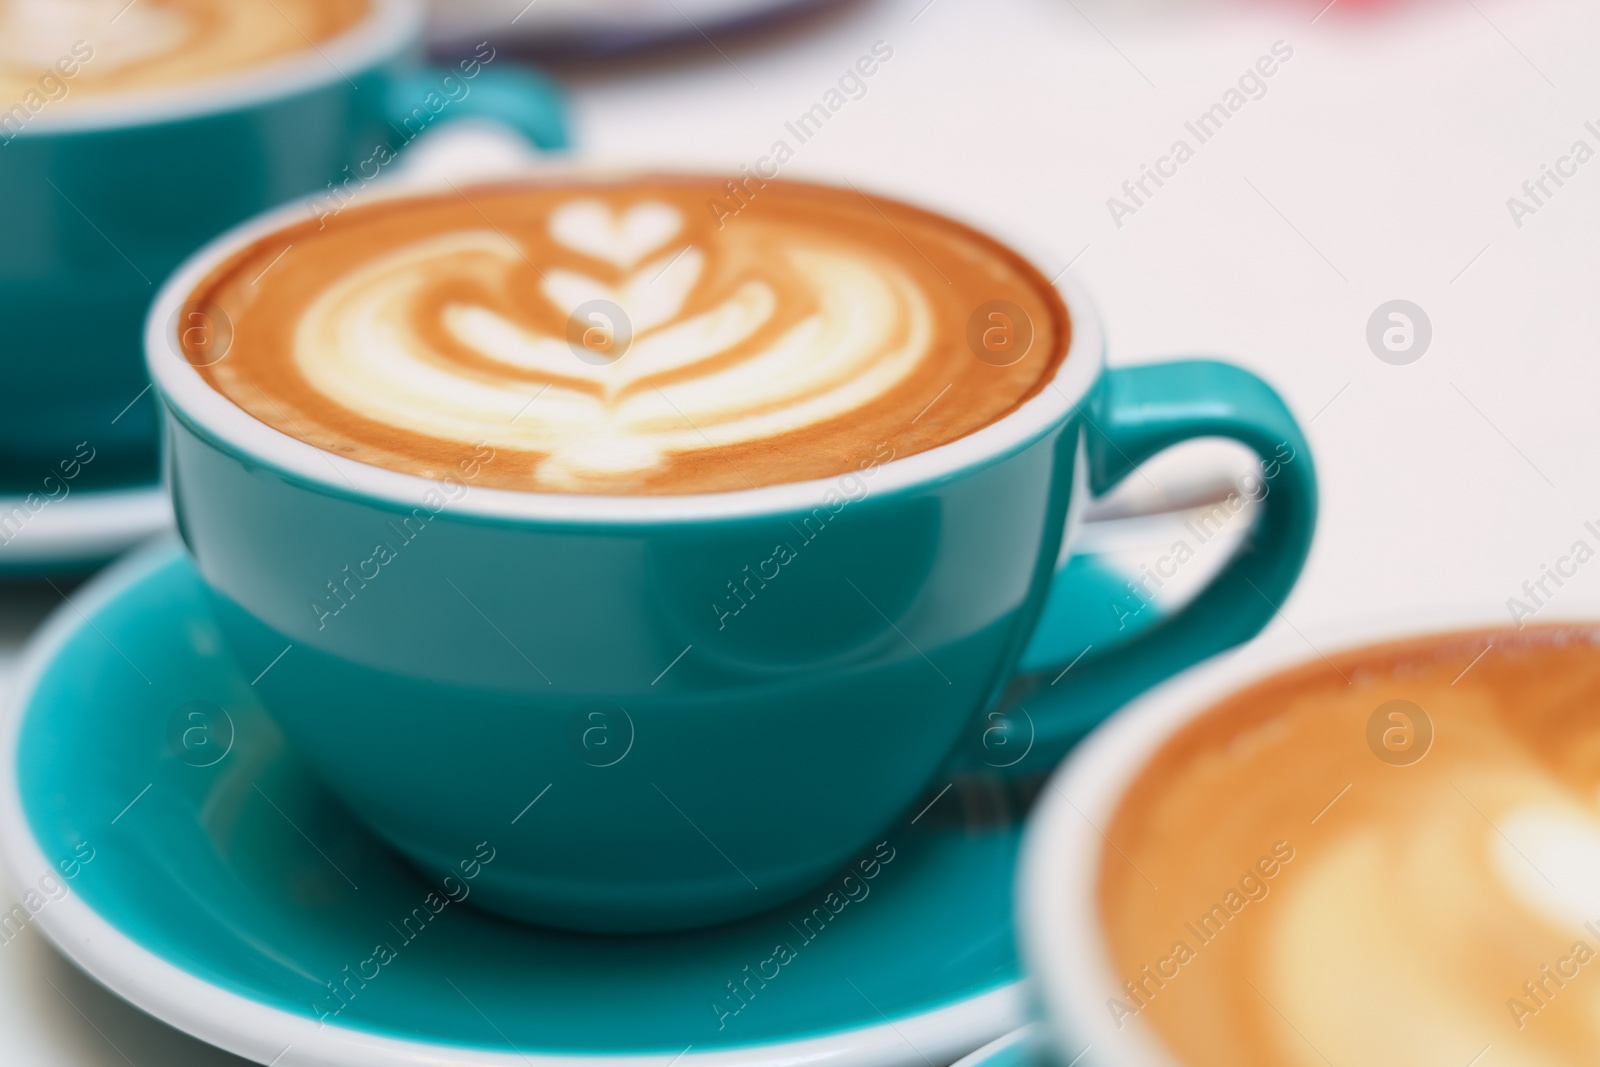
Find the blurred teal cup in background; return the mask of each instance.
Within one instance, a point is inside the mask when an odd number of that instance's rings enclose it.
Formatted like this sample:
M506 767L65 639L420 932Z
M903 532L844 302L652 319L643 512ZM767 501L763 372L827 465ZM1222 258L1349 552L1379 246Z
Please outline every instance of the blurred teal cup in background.
M302 210L335 211L384 173L398 152L433 125L465 117L500 119L542 148L559 148L565 141L559 98L550 84L486 44L450 66L428 67L420 61L424 11L419 0L372 0L372 11L349 31L283 60L204 81L74 100L67 70L92 66L95 41L84 38L41 74L40 89L0 103L0 319L0 494L34 491L48 475L71 477L74 489L155 484L158 473L157 410L139 354L140 326L161 281L191 252L222 231L284 201L317 194Z
M1317 507L1316 475L1302 431L1271 387L1235 365L1200 359L1107 370L1101 331L1087 299L1070 284L1062 289L1071 322L1070 348L1047 382L1002 418L940 446L822 479L700 495L613 496L522 492L473 484L475 456L438 481L357 462L268 428L214 389L185 355L177 320L198 283L237 252L306 217L301 203L240 228L196 255L165 286L146 324L147 363L167 413L170 482L179 525L242 673L294 743L353 812L422 869L448 867L491 839L498 857L479 877L472 900L507 917L559 928L616 933L680 929L734 919L779 905L843 867L954 773L1038 776L1116 705L1166 676L1257 633L1293 587L1310 546ZM1085 653L1082 621L1115 614L1105 598L1064 580L1063 547L1085 506L1165 448L1198 437L1233 438L1260 456L1259 521L1242 549L1186 608ZM737 614L707 609L787 542L798 557Z

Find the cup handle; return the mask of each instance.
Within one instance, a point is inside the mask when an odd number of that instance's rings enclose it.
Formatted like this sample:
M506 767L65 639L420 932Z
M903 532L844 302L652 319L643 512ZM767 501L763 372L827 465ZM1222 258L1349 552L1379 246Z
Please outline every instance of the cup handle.
M568 146L563 96L557 85L525 64L490 68L477 60L466 60L460 67L428 66L398 76L390 85L385 107L390 123L410 138L439 123L468 118L487 118L504 124L542 150L557 150ZM451 85L466 87L465 95L451 95ZM431 108L430 99L440 102Z
M1083 413L1089 489L1096 497L1107 492L1156 454L1185 440L1212 436L1236 440L1256 452L1262 463L1261 515L1240 551L1188 605L1168 617L1145 624L1155 612L1129 585L1102 582L1102 589L1123 597L1125 614L1116 611L1116 600L1076 610L1107 610L1117 617L1122 630L1107 648L1085 647L1082 628L1063 624L1072 613L1045 611L997 708L989 713L957 768L1021 776L1050 769L1081 736L1131 697L1193 664L1251 638L1269 622L1299 576L1312 541L1318 498L1314 465L1302 430L1274 390L1257 376L1230 364L1208 360L1190 360L1109 370L1103 390ZM1072 562L1056 571L1056 590Z

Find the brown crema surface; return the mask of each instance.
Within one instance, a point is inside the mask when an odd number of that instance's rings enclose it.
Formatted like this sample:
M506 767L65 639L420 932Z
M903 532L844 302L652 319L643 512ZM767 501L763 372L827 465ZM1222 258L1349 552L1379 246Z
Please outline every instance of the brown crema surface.
M671 175L609 180L527 180L353 205L271 234L224 262L192 292L191 304L220 310L232 333L225 357L200 370L211 385L261 422L324 450L403 473L443 478L483 442L496 451L474 484L520 490L623 495L721 492L836 476L952 442L1012 413L1056 372L1071 338L1066 308L1049 281L1018 255L978 231L906 204L823 185L752 179L736 201L722 178Z
M245 72L314 49L355 27L372 13L372 0L141 0L135 5L123 0L0 0L0 94L7 106L16 101L33 111L73 105L77 101L124 93L198 83Z
M1593 628L1531 627L1435 636L1347 652L1273 677L1224 699L1170 737L1134 779L1108 826L1099 864L1098 902L1115 983L1096 1007L1121 1026L1148 1028L1179 1064L1229 1066L1466 1064L1488 1046L1495 1064L1591 1064L1600 1041L1600 915L1594 871L1600 855L1600 632Z

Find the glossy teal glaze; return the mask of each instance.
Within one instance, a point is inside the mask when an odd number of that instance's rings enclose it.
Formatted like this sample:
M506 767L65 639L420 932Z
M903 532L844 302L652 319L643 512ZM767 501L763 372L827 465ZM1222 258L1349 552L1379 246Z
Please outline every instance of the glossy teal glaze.
M1131 639L1162 618L1158 608L1120 617L1110 607L1128 599L1128 576L1097 555L1073 554L1059 567L1036 627L1036 634L1015 669L1022 675L1062 669L1077 653L1068 650L1089 650L1084 660L1097 648L1105 650ZM1093 610L1095 605L1103 605L1105 610Z
M679 1054L795 1040L895 1022L1017 981L1011 912L1017 827L968 825L961 789L953 790L912 826L898 821L849 862L806 895L768 914L702 932L621 939L554 932L504 921L453 902L421 921L414 911L454 895L475 904L495 868L574 814L561 804L562 782L512 826L513 809L447 862L408 867L350 816L285 740L249 682L230 660L191 562L175 546L150 555L138 575L75 630L24 702L16 763L24 814L44 856L69 858L84 844L94 853L69 887L121 933L179 968L244 997L304 1017L398 1039L514 1053ZM460 864L476 853L494 857L469 878ZM792 945L792 960L768 966L778 944ZM394 959L370 964L377 945L390 946ZM748 982L742 1005L727 984ZM747 978L747 968L768 974L765 984Z
M149 393L139 344L144 316L160 282L194 249L236 223L286 201L381 172L372 161L379 144L395 152L433 124L469 116L503 120L545 149L565 144L559 97L551 85L501 55L466 80L460 68L423 68L413 40L404 49L318 86L184 118L128 123L79 131L25 127L13 136L0 127L0 400L0 493L34 491L86 442L96 453L73 487L77 489L154 482L157 474L157 404Z
M1039 437L902 491L872 493L870 481L852 474L838 511L694 522L598 524L484 519L440 507L415 513L299 479L208 437L176 412L168 449L180 530L213 594L220 627L263 701L339 796L386 840L427 868L449 863L539 799L543 817L507 843L476 889L484 907L554 927L621 932L689 927L766 911L815 885L902 816L950 755L993 765L995 730L975 719L999 694L1031 635L1048 590L1080 469L1103 491L1133 468L1112 466L1105 453L1194 436L1261 424L1249 444L1288 432L1302 458L1305 444L1272 391L1244 372L1213 364L1179 364L1108 374L1089 400ZM1316 503L1308 458L1290 488L1268 497L1268 521L1245 566L1269 597L1286 593L1305 555ZM1134 690L1212 647L1175 639L1165 624L1126 645ZM1207 624L1240 641L1266 618L1233 590L1229 604L1201 597L1203 610L1237 612L1246 622ZM1070 732L1045 723L1024 770L1059 755ZM1184 400L1180 413L1146 411L1165 371ZM750 575L783 544L795 557L767 581ZM1081 710L1071 706L1059 717L1076 727ZM1143 438L1124 427L1158 421ZM1208 413L1231 410L1229 427Z
M1061 538L1078 434L1059 430L1003 461L899 496L865 495L832 515L788 514L738 521L600 527L485 521L445 509L424 519L308 486L237 456L173 419L170 453L180 528L216 598L216 613L247 678L286 653L255 687L289 733L352 808L406 854L435 865L503 826L548 785L543 818L506 847L478 890L485 905L534 921L576 929L636 930L698 925L769 909L814 885L902 814L1001 682L1033 615ZM796 556L769 582L744 578L782 543ZM731 580L751 599L736 615L720 616L711 605L732 601ZM381 543L394 558L368 566Z
M1103 625L1079 626L1065 606L1053 602L1023 659L1023 669L1008 687L1001 715L1013 716L1025 708L1031 746L1028 756L1006 766L1011 774L1028 775L1048 771L1078 738L1133 696L1197 662L1251 638L1271 620L1292 589L1310 549L1318 507L1317 480L1310 450L1296 421L1271 387L1247 371L1218 361L1198 360L1112 370L1088 420L1089 492L1102 494L1159 452L1189 438L1212 437L1234 439L1256 452L1262 461L1261 478L1246 490L1265 506L1241 550L1191 604L1171 616L1156 618L1147 599L1130 583L1117 595L1084 604L1082 609L1116 623L1116 635ZM967 745L957 765L988 763L985 741L996 736L992 728ZM1097 631L1112 640L1073 663ZM1075 664L1066 675L1055 674L1066 663Z
M1027 1040L999 1049L991 1056L978 1063L971 1064L970 1067L1041 1067L1042 1059Z

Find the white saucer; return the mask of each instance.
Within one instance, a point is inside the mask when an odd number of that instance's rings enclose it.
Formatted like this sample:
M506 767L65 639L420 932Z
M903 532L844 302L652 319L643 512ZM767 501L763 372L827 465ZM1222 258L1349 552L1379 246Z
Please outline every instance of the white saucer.
M1007 1033L956 1062L952 1067L1032 1067L1037 1058L1036 1045L1043 1037L1039 1024L1030 1024Z
M166 489L158 484L125 489L76 491L56 502L40 496L0 496L0 577L23 577L40 574L78 572L92 570L135 546L172 528L173 519Z

